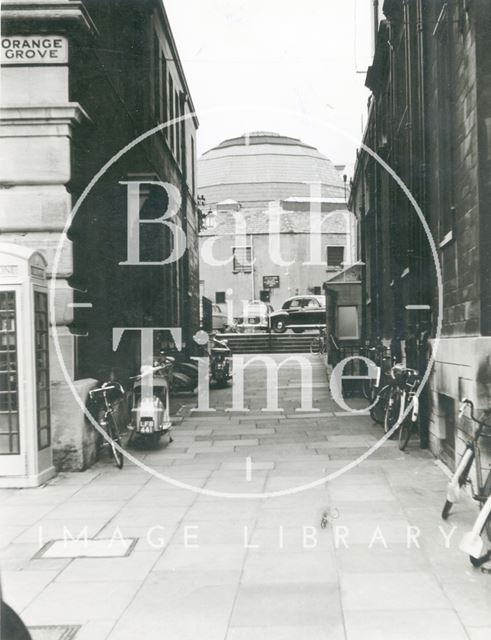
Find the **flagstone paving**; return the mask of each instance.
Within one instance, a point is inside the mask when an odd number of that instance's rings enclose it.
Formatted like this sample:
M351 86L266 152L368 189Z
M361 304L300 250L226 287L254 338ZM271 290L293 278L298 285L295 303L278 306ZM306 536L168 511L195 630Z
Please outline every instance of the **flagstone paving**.
M225 411L232 406L232 389L210 391L210 406L219 408L213 413L191 412L195 397L174 398L176 417L173 443L155 450L132 449L130 454L161 475L157 477L127 461L121 472L106 459L82 474L61 474L38 490L0 490L0 563L5 596L33 629L33 639L57 638L66 626L76 640L131 640L135 638L175 640L423 640L478 640L491 637L491 577L470 566L468 558L457 549L461 537L475 519L476 505L465 497L446 524L440 518L447 478L432 456L412 443L405 454L390 440L354 468L326 482L325 477L337 473L376 443L383 433L366 415L345 415L331 400L324 367L319 358L307 356L313 367L313 398L317 413L300 412L300 375L291 361L280 370L278 388L280 412L266 413L266 383L261 367L255 364L246 372L245 413ZM122 557L42 558L44 545L53 540L80 536L83 545L84 535L114 544L131 538L130 553ZM360 400L347 399L351 405L361 409Z

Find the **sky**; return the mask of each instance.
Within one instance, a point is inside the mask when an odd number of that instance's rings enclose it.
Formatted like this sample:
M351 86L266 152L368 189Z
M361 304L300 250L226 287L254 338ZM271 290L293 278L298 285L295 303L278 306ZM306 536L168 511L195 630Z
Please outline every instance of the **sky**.
M271 131L298 138L316 147L336 164L354 164L356 150L361 139L362 126L366 121L368 90L364 87L365 73L372 55L372 33L370 17L371 0L163 0L166 8L200 124L198 135L198 149L199 155L225 139L253 131Z

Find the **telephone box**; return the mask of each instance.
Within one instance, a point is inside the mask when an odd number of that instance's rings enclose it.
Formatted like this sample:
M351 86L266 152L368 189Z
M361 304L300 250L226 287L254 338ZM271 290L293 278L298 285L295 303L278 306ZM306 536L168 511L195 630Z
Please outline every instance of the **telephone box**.
M50 400L48 294L46 276L46 262L43 256L35 250L8 243L0 243L0 487L31 487L41 485L56 473L52 463Z

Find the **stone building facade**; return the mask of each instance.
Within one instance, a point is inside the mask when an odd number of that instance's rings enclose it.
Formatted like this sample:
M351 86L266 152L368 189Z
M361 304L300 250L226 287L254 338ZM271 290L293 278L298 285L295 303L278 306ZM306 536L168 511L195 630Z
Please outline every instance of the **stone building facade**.
M97 378L113 367L125 378L139 367L139 335L129 331L114 352L111 331L117 327L179 327L186 345L199 326L198 224L195 197L195 144L198 121L162 0L140 0L136 2L112 2L108 0L34 0L28 3L8 0L2 3L2 78L1 133L2 138L0 240L39 249L48 260L48 278L56 277L56 324L65 367L78 388L85 389L87 379ZM74 418L73 404L54 350L50 357L55 457L60 466L85 467L94 450L79 420ZM136 202L137 217L145 222L172 213L168 224L139 224L139 262L129 258L128 209ZM178 226L186 237L183 256L164 266L159 263L172 253L176 236L171 226ZM55 254L74 205L81 205L69 225L61 248L57 274L53 274ZM169 120L171 124L136 143L137 137Z
M356 251L355 219L346 207L347 191L342 175L327 157L315 148L298 139L269 132L252 132L223 142L202 155L198 163L198 178L199 192L206 200L206 207L215 214L214 225L200 233L201 259L200 275L204 295L220 305L227 302L232 305L234 318L242 317L245 303L258 299L268 300L276 311L288 297L300 294L323 294L323 282L353 263ZM213 261L207 258L206 249L211 246Z
M491 26L491 5L484 0L386 0L383 4L384 17L379 26L373 63L367 74L367 85L372 92L364 144L399 176L420 207L437 255L438 270L425 228L408 196L385 168L366 149L359 151L349 205L359 220L361 259L365 264L363 295L365 338L370 341L381 337L405 354L409 362L423 369L430 353L436 358L423 405L424 426L422 442L453 467L471 423L457 418L459 400L469 396L479 410L491 409L490 325L491 267L490 189L491 107L491 55L487 40ZM441 340L435 340L440 328ZM441 288L437 271L441 272Z

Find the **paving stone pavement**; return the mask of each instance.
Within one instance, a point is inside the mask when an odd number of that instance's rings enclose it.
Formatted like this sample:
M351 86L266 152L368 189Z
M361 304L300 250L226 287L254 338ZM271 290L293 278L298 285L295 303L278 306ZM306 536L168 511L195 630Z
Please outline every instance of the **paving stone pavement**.
M295 412L300 403L300 377L292 361L280 370L278 386L280 413L265 413L265 378L260 366L251 366L246 375L245 403L250 412L239 414L225 411L231 406L231 389L211 391L211 404L218 412L201 415L190 411L195 397L174 398L177 413L173 444L150 451L132 449L131 454L181 486L160 480L128 462L120 472L106 459L82 474L61 474L41 489L0 491L0 563L5 596L32 628L34 640L73 637L77 640L131 640L135 638L177 640L436 640L480 640L491 637L491 577L472 568L457 544L475 516L476 506L469 498L462 501L446 524L440 520L447 478L432 456L411 444L407 453L401 453L394 442L388 441L369 458L337 478L297 493L295 488L316 483L355 460L380 438L382 430L365 415L341 415L329 395L324 366L319 358L308 356L313 368L313 397L318 413ZM123 557L42 558L44 544L68 534L75 536L85 529L89 538L110 539L116 545L121 537L134 539L130 552ZM236 494L265 494L271 497L240 497ZM326 513L327 527L319 526ZM72 628L63 637L63 626Z

